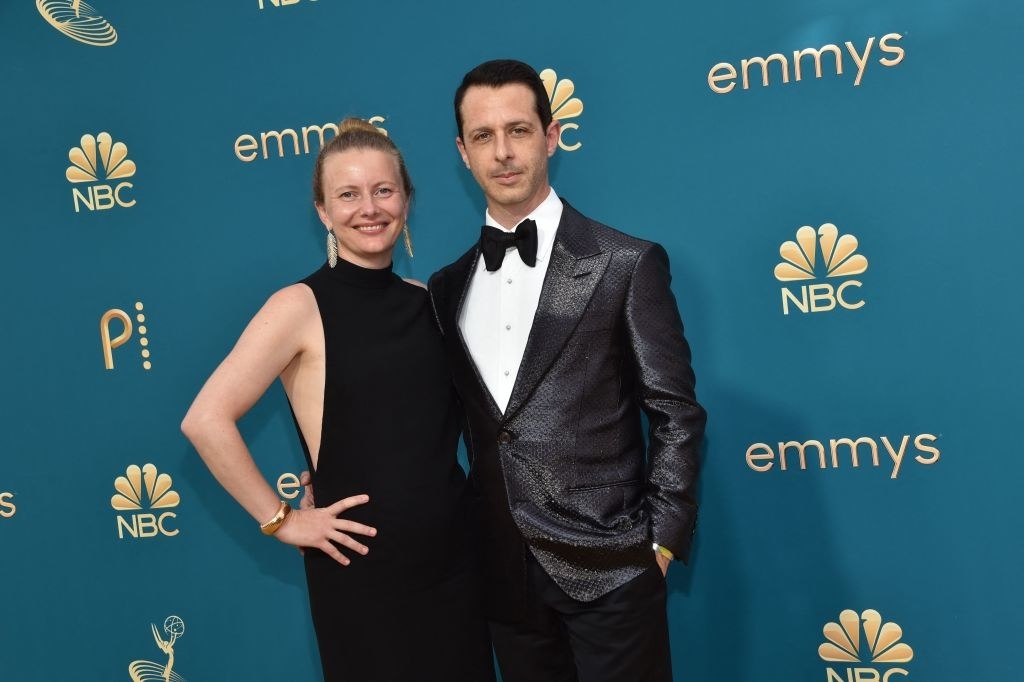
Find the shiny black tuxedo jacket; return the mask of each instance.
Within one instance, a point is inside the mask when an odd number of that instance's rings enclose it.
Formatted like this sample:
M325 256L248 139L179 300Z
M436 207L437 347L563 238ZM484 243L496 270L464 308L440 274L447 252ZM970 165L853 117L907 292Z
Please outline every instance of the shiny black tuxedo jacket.
M527 546L552 579L570 596L583 602L598 598L635 577L655 564L652 540L670 549L678 559L687 558L698 509L693 493L698 467L698 448L705 424L705 412L696 401L690 353L670 284L668 257L662 247L624 234L586 218L565 202L534 321L506 412L499 410L470 357L457 323L471 278L479 260L478 245L430 278L429 289L453 378L466 413L465 438L470 462L469 487L479 527L491 619L516 620L525 599ZM641 411L647 414L649 444L645 447Z

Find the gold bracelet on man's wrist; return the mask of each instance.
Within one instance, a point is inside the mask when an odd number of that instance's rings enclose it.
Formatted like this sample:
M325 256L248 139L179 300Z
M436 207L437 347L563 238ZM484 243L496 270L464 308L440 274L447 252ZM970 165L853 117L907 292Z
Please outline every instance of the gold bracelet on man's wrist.
M292 507L286 502L282 500L279 508L276 514L268 521L260 525L260 529L262 533L269 536L275 534L283 524L288 514L292 511Z

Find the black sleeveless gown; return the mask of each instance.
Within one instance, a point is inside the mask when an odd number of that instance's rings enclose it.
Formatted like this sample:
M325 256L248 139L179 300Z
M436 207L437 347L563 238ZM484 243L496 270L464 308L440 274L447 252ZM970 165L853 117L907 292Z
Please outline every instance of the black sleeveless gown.
M315 294L325 333L326 374L321 447L315 472L300 432L312 476L315 504L321 508L346 497L366 492L371 501L346 512L344 517L376 527L377 537L355 536L370 549L365 557L340 546L352 563L343 567L318 549L305 551L305 565L312 616L326 682L488 682L494 679L491 650L480 598L479 574L473 556L464 496L466 478L456 459L460 414L425 289L403 281L389 269L370 270L339 259L335 268L323 267L303 281Z

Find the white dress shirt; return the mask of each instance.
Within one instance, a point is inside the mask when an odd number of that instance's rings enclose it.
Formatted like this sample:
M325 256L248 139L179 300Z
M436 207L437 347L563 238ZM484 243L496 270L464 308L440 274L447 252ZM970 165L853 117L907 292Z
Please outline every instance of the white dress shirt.
M499 270L487 272L482 255L477 262L460 315L459 324L471 358L499 408L504 412L509 402L536 312L563 206L552 188L546 199L527 216L537 223L538 243L536 264L533 268L524 264L517 251L508 251ZM486 224L503 229L488 212L485 216Z

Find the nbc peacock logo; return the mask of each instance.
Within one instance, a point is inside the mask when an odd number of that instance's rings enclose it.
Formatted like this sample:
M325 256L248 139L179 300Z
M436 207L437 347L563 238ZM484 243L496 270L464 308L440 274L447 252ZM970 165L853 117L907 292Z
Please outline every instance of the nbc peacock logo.
M148 463L143 466L131 465L127 467L125 474L117 477L114 482L116 493L111 499L111 507L119 513L116 518L118 539L133 538L149 538L161 535L171 537L179 534L179 529L172 527L171 522L177 518L174 511L159 511L177 508L181 501L178 493L172 489L172 479L167 473L159 473L155 465ZM147 510L158 510L159 514Z
M866 257L856 252L859 245L857 238L850 234L840 235L837 227L831 223L824 223L816 230L810 226L804 226L798 229L795 241L785 241L780 247L779 252L783 260L774 269L775 278L782 282L800 282L821 278L849 278L866 272L868 265ZM846 279L837 285L826 282L800 285L799 296L786 286L781 287L783 313L788 316L791 302L801 313L814 313L831 311L839 307L849 310L859 309L865 305L865 300L854 300L848 290L852 287L860 288L863 283L854 279Z
M910 662L914 656L913 648L901 641L903 634L902 628L894 622L884 622L878 610L868 609L859 614L849 609L840 612L839 622L828 622L822 630L827 641L821 644L817 650L822 661L833 663L870 663L873 667L856 666L838 670L832 667L826 667L826 682L891 682L896 676L907 678L910 673L905 669L897 667L878 668L887 665Z
M128 156L128 147L122 142L115 142L108 132L101 132L95 136L88 134L82 136L79 146L71 147L68 156L71 163L64 172L67 180L73 184L72 195L75 212L80 212L82 206L91 211L112 209L115 205L125 208L135 206L136 200L128 198L128 192L134 186L125 179L135 176L137 166ZM73 185L84 185L85 193ZM110 181L121 181L114 184Z
M117 33L113 26L99 14L97 10L82 0L36 0L37 9L49 24L68 37L85 44L100 47L106 47L114 44L117 40Z
M581 147L582 143L578 141L571 145L566 143L564 138L567 130L578 130L579 126L576 122L564 123L566 119L575 118L583 112L583 102L577 97L573 97L575 86L572 80L568 79L559 80L556 72L549 68L544 70L539 74L550 100L553 118L561 123L561 130L559 136L559 147L566 151L575 151Z
M151 629L155 644L167 657L167 663L161 664L145 660L136 660L129 664L128 671L132 682L185 682L185 678L173 670L175 659L175 651L174 646L177 640L182 637L185 631L184 621L176 615L169 615L164 622L162 632L156 625L151 623Z

